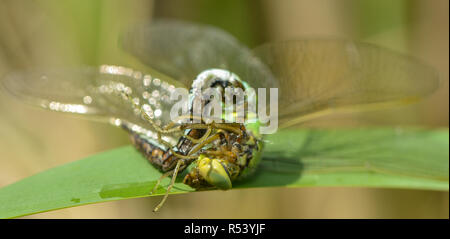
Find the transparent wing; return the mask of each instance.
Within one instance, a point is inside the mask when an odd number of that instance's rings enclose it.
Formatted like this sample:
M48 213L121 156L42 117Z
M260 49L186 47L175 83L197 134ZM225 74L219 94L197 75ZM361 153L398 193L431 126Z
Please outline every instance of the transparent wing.
M285 127L295 125L319 116L338 111L351 111L376 109L399 104L404 104L416 101L433 92L439 85L437 74L433 69L412 58L370 44L343 40L305 40L267 44L254 49L254 53L269 69L279 84L279 112L280 126Z
M160 80L125 67L106 65L98 67L90 67L59 69L43 69L18 72L7 75L2 82L7 91L18 97L23 101L49 110L83 115L91 119L108 121L119 126L126 124L131 130L141 133L145 133L149 136L156 137L148 122L141 117L141 113L132 105L135 104L145 110L146 114L158 125L165 125L170 123L170 110L175 102L169 99L174 86ZM132 97L132 102L124 96L123 91ZM173 139L169 137L167 141L172 143Z
M295 41L267 44L250 51L229 34L213 27L173 21L158 21L151 24L143 24L129 30L122 38L123 47L130 53L153 68L171 76L182 82L188 87L198 74L204 70L214 68L229 69L255 88L279 88L279 119L280 127L292 126L317 117L338 111L348 111L369 110L414 102L433 92L439 86L436 72L431 68L412 58L370 44L343 40L313 40Z
M219 29L210 26L169 20L159 20L152 23L147 23L138 25L130 29L121 36L121 44L126 51L136 57L141 61L154 69L169 76L182 83L189 88L192 82L198 74L207 69L217 68L229 70L241 77L252 77L253 87L276 87L276 81L270 77L270 72L258 59L254 57L249 49L239 43L234 37Z

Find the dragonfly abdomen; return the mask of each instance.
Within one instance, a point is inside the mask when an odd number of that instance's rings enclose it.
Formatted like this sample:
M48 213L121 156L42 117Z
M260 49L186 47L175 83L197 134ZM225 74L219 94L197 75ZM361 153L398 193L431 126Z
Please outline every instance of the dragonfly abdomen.
M130 129L128 125L122 123L121 127L127 131L130 135L130 139L132 143L145 157L149 162L160 170L166 172L172 169L176 163L176 158L169 150L155 142L151 140L143 135L137 133Z
M186 159L180 159L174 155L167 147L163 146L156 141L158 140L151 139L142 134L138 133L130 128L128 124L122 122L121 127L124 129L130 134L130 139L132 143L145 157L151 164L155 166L162 171L165 172L172 170L175 166L178 160L185 160L185 163L189 164L192 160ZM194 144L189 140L186 137L182 136L179 140L174 149L178 154L183 155L187 155L192 148ZM194 138L201 137L205 130L191 130L186 134Z
M166 151L154 144L145 139L138 134L132 133L130 137L132 143L152 164L153 165L157 167L162 171L166 171L167 166L165 166L166 162L171 156L169 151Z

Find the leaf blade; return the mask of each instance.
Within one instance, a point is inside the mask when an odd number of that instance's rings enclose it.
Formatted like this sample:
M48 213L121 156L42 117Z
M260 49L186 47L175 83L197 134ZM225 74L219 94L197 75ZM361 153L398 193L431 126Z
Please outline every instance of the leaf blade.
M400 188L438 190L448 190L448 129L431 131L423 130L411 130L399 134L397 129L362 129L358 130L298 130L282 131L268 138L272 143L267 144L264 152L262 167L255 174L235 184L233 188L276 187L347 186ZM153 168L131 145L99 154L45 171L0 189L0 218L16 217L63 208L129 198L146 197L162 173ZM176 183L171 193L186 193L194 190L182 183L181 177ZM155 194L163 194L168 183L166 178ZM390 157L401 160L385 161ZM282 172L288 168L291 172ZM284 159L276 161L270 159ZM273 162L278 164L275 168ZM288 163L284 166L281 162Z

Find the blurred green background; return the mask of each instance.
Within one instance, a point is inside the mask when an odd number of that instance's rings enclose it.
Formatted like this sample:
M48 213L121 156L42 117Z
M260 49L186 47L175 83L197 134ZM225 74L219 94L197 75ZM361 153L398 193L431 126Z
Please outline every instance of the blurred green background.
M419 58L436 68L439 72L443 82L438 92L418 105L355 116L340 116L332 123L375 125L418 125L433 128L448 127L449 77L449 4L448 0L346 0L342 1L326 0L299 0L265 1L249 0L216 1L200 0L193 1L173 0L155 1L133 0L38 0L0 0L0 75L26 67L112 64L140 66L135 60L121 51L117 41L119 33L135 22L149 21L153 18L174 18L206 23L220 27L231 33L251 48L267 41L321 37L343 37L372 42ZM151 211L159 201L159 197L126 200L78 207L34 215L27 218L279 218L449 218L449 192L356 188L274 188L262 189L232 190L225 192L202 192L171 196L162 210L156 214ZM0 92L0 187L53 167L129 143L126 133L109 125L81 120L53 112L49 112L27 106ZM334 127L327 118L310 124Z

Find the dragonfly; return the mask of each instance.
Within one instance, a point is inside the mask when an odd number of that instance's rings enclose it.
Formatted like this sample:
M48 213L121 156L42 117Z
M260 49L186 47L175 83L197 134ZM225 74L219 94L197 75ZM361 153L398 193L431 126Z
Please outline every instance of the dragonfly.
M193 122L193 115L183 115L188 121L172 120L170 112L177 101L170 96L179 87L189 89L189 98L196 99L204 106L207 100L195 97L196 90L208 87L222 92L227 88L278 88L278 115L279 129L299 126L308 121L337 112L352 112L381 109L416 102L433 93L440 85L435 69L416 59L372 44L342 39L308 39L266 43L253 49L249 49L228 33L212 26L172 20L159 20L133 26L121 35L120 42L123 49L153 70L165 76L160 77L125 66L103 65L96 67L59 68L55 69L29 69L7 75L2 82L5 89L20 100L49 110L82 115L90 119L108 122L127 131L133 144L149 162L163 172L152 192L158 187L162 179L171 177L171 181L162 200L153 211L159 210L164 203L179 173L188 170L183 182L196 190L215 189L226 190L232 188L233 183L252 174L261 160L264 146L263 135L260 131L260 121L239 123Z

